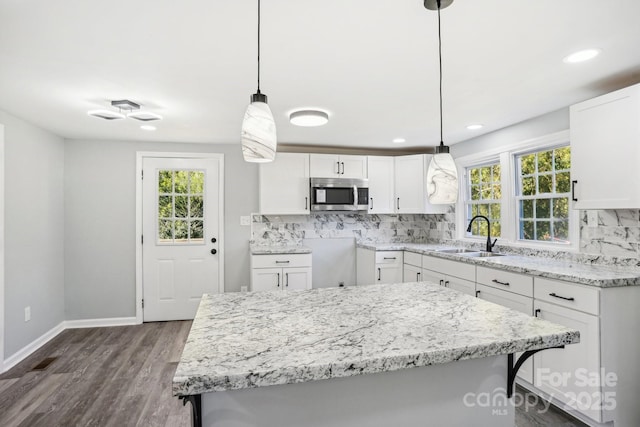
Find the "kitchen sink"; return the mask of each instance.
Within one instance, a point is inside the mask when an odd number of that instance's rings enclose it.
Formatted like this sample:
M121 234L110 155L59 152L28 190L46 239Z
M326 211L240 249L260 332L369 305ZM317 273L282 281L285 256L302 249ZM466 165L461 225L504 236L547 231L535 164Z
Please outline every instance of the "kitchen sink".
M453 249L445 249L437 250L436 252L444 253L459 254L479 253L480 252L476 250L472 250L464 248L455 248Z
M470 257L494 257L505 256L505 254L497 253L493 252L479 251L473 251L475 252L471 252L461 253L462 255Z

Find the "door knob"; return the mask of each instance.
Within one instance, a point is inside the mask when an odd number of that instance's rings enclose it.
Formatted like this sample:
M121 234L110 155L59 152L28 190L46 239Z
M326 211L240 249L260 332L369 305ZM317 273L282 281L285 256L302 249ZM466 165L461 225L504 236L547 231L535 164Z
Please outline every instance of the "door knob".
M211 243L216 243L217 241L218 240L214 237L215 238L211 238Z
M217 252L217 250L215 249L211 249L210 253L215 255Z

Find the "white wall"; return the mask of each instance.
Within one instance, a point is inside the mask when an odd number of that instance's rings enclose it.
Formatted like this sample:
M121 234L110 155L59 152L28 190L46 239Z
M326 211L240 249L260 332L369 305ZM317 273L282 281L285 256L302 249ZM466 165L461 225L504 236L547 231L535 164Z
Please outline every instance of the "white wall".
M4 306L5 346L5 359L59 324L64 320L64 248L63 244L64 232L63 177L64 153L64 141L56 136L0 110L0 122L5 126L5 160L3 173L5 178L5 292ZM24 308L31 306L31 321L24 322Z
M135 232L136 151L200 152L224 153L225 157L225 240L223 249L225 253L225 291L239 291L241 286L249 284L249 227L240 225L240 217L258 210L258 165L243 162L240 144L193 144L117 141L85 141L67 140L65 146L65 295L67 320L135 316L135 246L137 237Z

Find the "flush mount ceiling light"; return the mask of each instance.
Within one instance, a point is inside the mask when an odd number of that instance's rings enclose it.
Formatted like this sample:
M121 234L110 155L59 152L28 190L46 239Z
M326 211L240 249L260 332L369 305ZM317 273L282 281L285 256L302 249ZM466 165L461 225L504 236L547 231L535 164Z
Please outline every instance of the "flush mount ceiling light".
M405 143L406 141L406 139L404 138L395 138L391 141L394 143L400 144L401 143Z
M600 54L600 50L596 49L585 49L571 54L563 58L563 62L568 63L577 63L586 61L594 58Z
M132 118L137 120L146 122L150 121L161 120L162 118L163 117L154 113L142 111L135 111L137 112L132 112L127 114L127 118Z
M328 121L328 115L326 112L318 110L301 110L290 113L290 122L295 125L299 126L308 127L312 127L325 125Z
M91 110L87 112L87 114L94 117L101 118L107 120L111 120L124 119L125 115L121 113L115 111L102 109L98 109L96 110Z
M141 124L140 129L147 131L155 131L157 128L155 126L151 125L142 125Z
M260 163L273 161L275 157L277 141L275 122L272 114L267 102L267 96L260 92L260 0L258 0L258 67L257 92L251 96L250 103L245 113L243 121L241 135L242 149L244 160L248 162L256 162Z
M483 128L483 125L481 124L471 124L467 126L468 131L469 130L477 130Z
M428 199L431 204L451 204L456 202L458 194L458 176L457 167L453 158L449 152L449 147L444 145L443 140L442 86L442 58L440 18L440 10L447 7L452 4L453 0L424 0L424 7L430 10L437 10L438 14L438 43L439 51L440 113L440 145L435 148L435 153L430 162L427 173L427 183Z

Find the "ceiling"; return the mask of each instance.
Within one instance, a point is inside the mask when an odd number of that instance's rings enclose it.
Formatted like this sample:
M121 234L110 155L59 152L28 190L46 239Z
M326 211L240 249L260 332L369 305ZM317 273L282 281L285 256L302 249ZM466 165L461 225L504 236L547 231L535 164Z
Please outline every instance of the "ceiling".
M256 91L257 0L115 0L104 2L81 0L0 0L0 108L66 138L229 143L239 143L242 120L250 95ZM405 137L404 147L432 146L439 143L437 35L437 13L425 9L421 0L326 0L322 1L262 0L261 91L268 95L280 143L398 149L391 139ZM442 12L445 144L459 142L633 83L640 81L640 1L636 0L483 0L457 0ZM140 130L140 122L130 119L111 122L87 116L88 109L107 108L111 100L127 98L143 105L144 109L164 116L154 133ZM320 128L300 128L289 123L288 114L297 108L322 108L330 114L330 123ZM602 50L601 55L589 62L571 65L561 62L567 54L591 46ZM467 124L484 123L481 131L468 131Z

